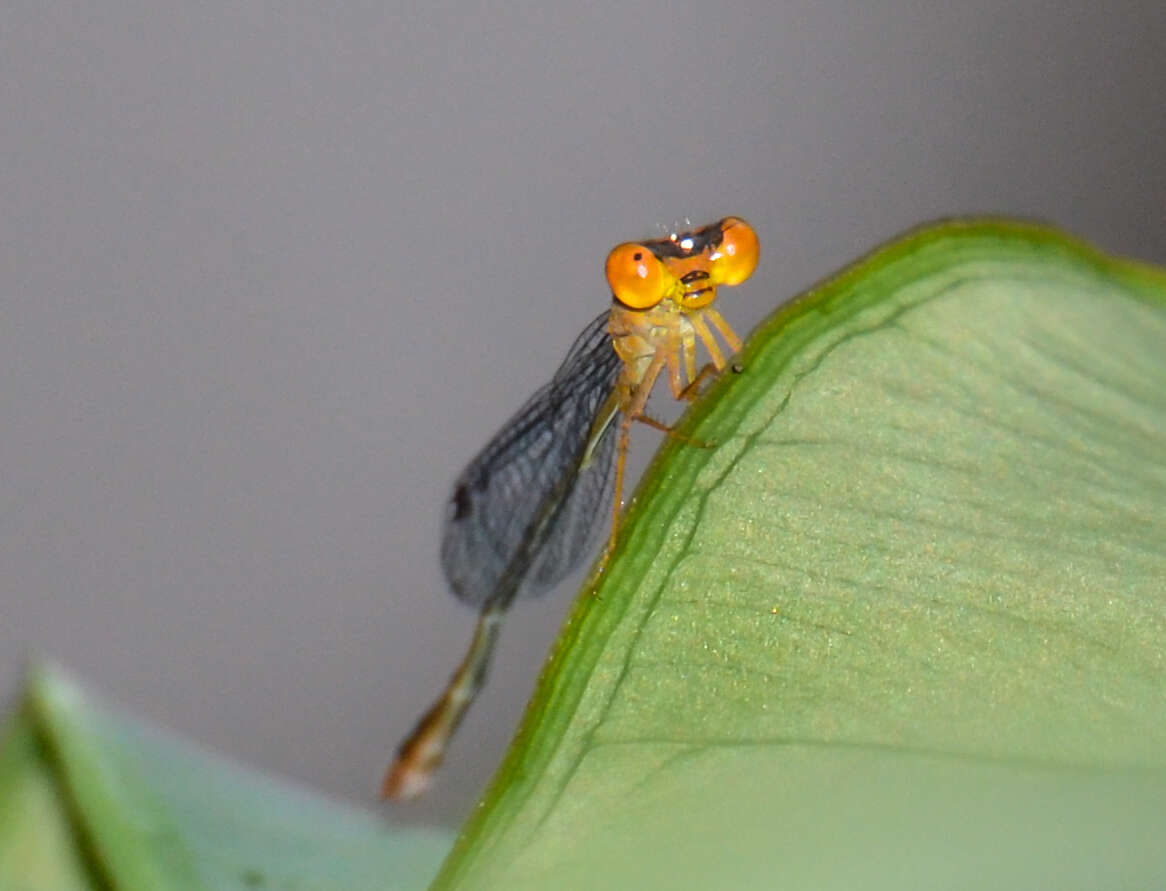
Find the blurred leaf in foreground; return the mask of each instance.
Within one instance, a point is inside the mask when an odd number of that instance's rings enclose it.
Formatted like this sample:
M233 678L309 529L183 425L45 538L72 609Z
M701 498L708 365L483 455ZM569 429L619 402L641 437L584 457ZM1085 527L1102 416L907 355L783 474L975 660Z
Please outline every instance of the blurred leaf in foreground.
M416 889L425 887L452 841L445 833L393 828L374 815L350 810L222 759L101 706L57 672L33 671L23 703L0 736L0 887L6 891L66 891L113 888L127 891L277 889L344 891L350 889Z

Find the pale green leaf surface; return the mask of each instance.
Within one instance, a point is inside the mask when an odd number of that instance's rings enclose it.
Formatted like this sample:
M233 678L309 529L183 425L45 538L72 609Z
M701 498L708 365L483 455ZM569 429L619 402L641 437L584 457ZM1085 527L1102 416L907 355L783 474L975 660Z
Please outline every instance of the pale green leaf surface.
M1161 272L1106 257L1052 230L1000 221L957 221L911 233L779 311L747 343L740 374L727 374L689 415L681 431L716 447L667 444L644 480L616 554L594 590L584 592L550 662L511 753L437 883L458 888L799 887L1160 887L1166 885L1166 450L1166 279Z
M0 737L0 889L7 891L95 891L100 888L77 845L66 800L54 778L50 756L39 739L27 710L21 709L8 720Z
M452 841L444 832L393 827L375 815L349 809L235 764L104 706L58 672L41 669L31 673L24 710L11 722L0 763L0 871L12 863L10 874L19 875L24 867L17 859L27 842L56 845L63 867L83 862L96 887L133 891L263 889L339 891L425 888ZM71 888L48 881L13 886L21 890ZM44 802L55 803L56 822L41 817L52 809Z

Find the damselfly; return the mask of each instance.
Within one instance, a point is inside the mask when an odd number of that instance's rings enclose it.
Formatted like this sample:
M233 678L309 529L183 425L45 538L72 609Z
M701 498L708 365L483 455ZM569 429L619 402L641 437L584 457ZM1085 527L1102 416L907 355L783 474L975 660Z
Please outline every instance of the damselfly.
M691 400L708 374L725 368L726 356L711 329L715 329L733 354L741 348L740 340L713 306L719 285L736 285L751 276L759 257L759 242L752 228L741 218L729 217L705 227L655 240L618 245L607 257L606 274L613 296L611 308L585 327L551 381L535 393L463 471L455 483L446 513L441 550L441 565L455 596L481 611L471 645L443 693L400 746L384 780L383 794L391 798L411 798L421 793L443 757L448 742L483 684L504 614L516 598L541 594L576 568L589 553L608 497L614 493L610 532L603 560L614 546L619 521L625 460L632 422L639 421L669 432L669 428L644 414L650 391L666 368L673 397ZM703 343L712 361L696 371L696 341Z

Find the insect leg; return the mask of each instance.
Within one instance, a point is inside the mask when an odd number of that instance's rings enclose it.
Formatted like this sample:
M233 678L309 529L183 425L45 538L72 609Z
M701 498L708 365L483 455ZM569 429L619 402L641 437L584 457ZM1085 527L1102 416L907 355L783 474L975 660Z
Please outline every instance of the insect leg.
M725 367L726 360L705 320L711 322L735 354L742 348L742 342L716 309L706 308L701 313L691 315L690 320L693 328L710 353L713 362L705 365L696 376L690 376L690 382L677 397L689 400L694 399L699 392L700 385L710 374Z
M681 337L677 348L683 352L685 362L686 378L690 383L696 378L696 335L692 326L686 325L681 328ZM673 386L673 396L680 399L678 388Z
M633 419L665 434L669 437L677 440L682 443L700 448L712 448L716 443L688 436L677 432L674 427L644 413Z
M692 401L696 399L700 392L701 387L707 378L716 373L717 370L711 361L704 365L696 376L681 392L677 398L688 401Z
M740 339L729 325L723 318L719 312L711 307L704 309L704 317L708 319L719 332L733 353L739 352L742 348L742 343Z
M619 521L622 505L622 492L627 450L629 445L631 424L641 416L653 386L665 364L667 354L664 349L658 349L640 379L630 391L625 391L622 397L627 403L621 406L622 414L620 421L614 489L612 527L602 560L605 564L613 549L619 525Z
M669 374L669 383L671 391L674 397L679 399L684 387L684 379L681 374L681 361L683 352L687 364L690 364L691 353L687 353L682 341L677 338L675 347L666 349L666 362Z
M688 318L694 330L706 347L714 365L719 371L726 363L724 356L719 346L705 322L702 313L694 313ZM710 311L706 309L703 313L707 314Z

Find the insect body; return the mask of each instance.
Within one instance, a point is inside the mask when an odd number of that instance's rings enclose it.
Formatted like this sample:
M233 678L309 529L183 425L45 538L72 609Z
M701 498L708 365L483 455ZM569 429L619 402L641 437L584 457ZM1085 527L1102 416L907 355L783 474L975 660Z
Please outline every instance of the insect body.
M455 595L481 611L470 648L441 696L402 743L385 779L382 793L389 798L412 798L424 790L458 724L483 684L503 616L515 598L540 594L576 568L590 551L607 498L614 492L612 521L603 559L612 551L618 529L625 460L632 422L640 421L668 432L669 428L645 416L646 402L657 379L667 369L671 392L678 399L693 399L707 373L724 368L727 360L713 333L714 328L734 354L742 343L713 306L719 285L736 285L750 276L760 255L757 236L743 219L730 217L702 228L656 240L618 245L609 255L605 269L613 296L612 307L585 327L551 381L536 392L470 463L456 481L447 509L441 551L442 568ZM712 362L697 372L696 340L703 342Z

